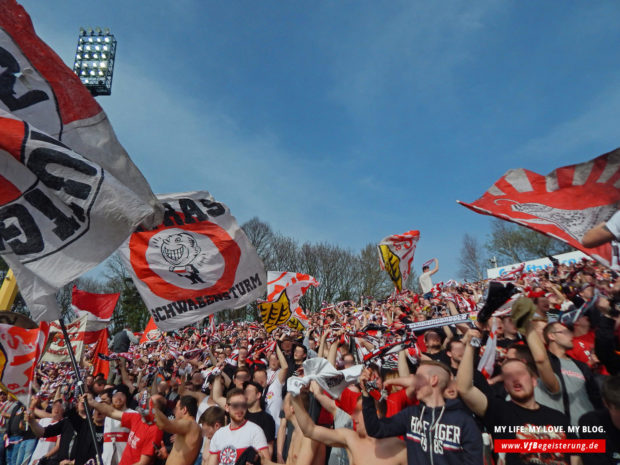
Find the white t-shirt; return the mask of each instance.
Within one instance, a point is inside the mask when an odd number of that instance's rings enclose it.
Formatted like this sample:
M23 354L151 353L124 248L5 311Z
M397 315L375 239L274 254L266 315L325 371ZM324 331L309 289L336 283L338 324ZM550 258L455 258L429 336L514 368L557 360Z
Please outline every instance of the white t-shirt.
M102 459L104 464L109 465L116 465L119 463L125 449L130 432L130 429L122 426L120 421L107 416L104 421L104 429ZM127 409L122 412L131 412L135 413L135 411L131 409Z
M419 278L419 282L422 289L422 293L425 294L431 291L433 285L430 271L426 272L424 272Z
M253 447L258 451L268 448L267 443L264 433L258 425L247 420L240 427L232 429L230 424L216 431L211 440L209 450L210 454L218 455L218 465L230 465L234 464L239 456L249 447Z
M282 398L282 390L283 386L279 379L277 372L273 381L268 387L265 397L266 407L266 411L271 415L275 422L275 426L276 438L280 423L280 413L282 406L283 399Z

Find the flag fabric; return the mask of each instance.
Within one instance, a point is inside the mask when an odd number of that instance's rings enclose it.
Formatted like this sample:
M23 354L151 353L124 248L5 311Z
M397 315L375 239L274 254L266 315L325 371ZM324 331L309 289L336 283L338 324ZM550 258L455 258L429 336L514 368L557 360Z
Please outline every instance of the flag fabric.
M558 168L545 176L523 169L510 170L489 188L481 198L472 203L458 202L464 206L478 213L495 216L501 219L513 222L564 242L585 253L607 266L618 268L618 258L613 251L618 249L609 243L595 248L584 248L580 242L585 233L594 226L609 219L620 208L620 149L615 150L583 163Z
M0 324L0 383L3 388L25 405L29 405L30 384L33 378L35 368L45 345L49 327L48 323L42 322L38 328L28 329L9 324Z
M293 329L298 330L302 330L308 326L308 319L303 310L299 305L299 300L307 291L311 287L318 287L319 283L315 278L307 274L292 272L287 272L269 271L267 274L267 300L259 302L258 306L261 311L261 318L264 325L268 332L270 332L280 325L286 324Z
M79 79L46 44L39 39L25 10L13 0L0 0L0 67L3 71L0 98L0 223L11 224L2 234L0 253L15 273L20 289L32 316L36 321L57 319L60 315L54 294L61 287L95 266L109 256L139 223L149 226L160 222L162 210L147 183L117 140L104 112Z
M525 266L525 261L518 266L506 273L495 279L498 281L511 282L515 282L519 280L522 276Z
M153 227L161 222L163 210L143 175L134 164L118 140L104 111L75 74L52 49L37 36L29 16L22 6L14 0L0 0L0 55L7 72L3 74L3 91L0 96L0 107L25 121L101 167L105 171L113 176L143 202L150 205L151 212L142 221L145 228Z
M488 379L492 377L496 360L497 348L497 318L494 317L491 330L488 337L484 352L480 358L477 369Z
M49 337L50 341L46 351L42 357L42 361L59 363L62 362L70 362L70 356L64 339L62 330L59 324L54 322L50 324ZM67 331L71 345L77 361L81 359L84 346L84 338L87 321L87 316L85 315L66 325Z
M387 272L395 286L399 292L403 290L403 284L407 279L411 271L411 267L414 257L415 249L421 234L416 229L402 234L385 237L377 246L379 254L381 268Z
M93 364L93 374L103 373L106 378L107 378L109 371L109 362L105 357L110 355L108 343L108 330L104 328L100 333L97 343L94 349ZM104 357L100 357L101 353Z
M75 285L72 290L72 308L78 317L85 315L87 316L87 324L86 331L98 331L107 328L111 319L114 310L120 297L120 293L102 294L91 293L77 289Z
M139 342L140 345L151 342L159 342L163 337L161 332L158 328L152 316L148 322L146 327Z
M300 377L294 376L289 378L287 382L287 390L294 396L298 396L302 388L309 385L313 379L334 399L338 399L346 387L357 382L364 366L360 364L341 370L337 370L324 358L315 357L304 361L303 366L304 376Z
M266 283L266 274L263 265L254 248L225 205L214 200L209 193L204 191L162 195L158 197L165 207L164 222L153 230L137 230L119 249L120 256L128 269L142 298L159 329L169 331L200 321L209 315L221 310L239 308L251 303L264 294Z

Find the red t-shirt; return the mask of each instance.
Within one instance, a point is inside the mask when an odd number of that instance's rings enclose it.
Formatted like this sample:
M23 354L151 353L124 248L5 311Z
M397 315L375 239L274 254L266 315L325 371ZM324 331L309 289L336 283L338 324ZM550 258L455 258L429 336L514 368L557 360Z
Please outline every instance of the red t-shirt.
M391 417L408 406L417 404L417 400L409 399L404 388L389 394L386 400L387 406L387 411L386 416ZM334 400L337 406L350 415L353 413L357 402L362 393L358 392L355 392L348 388L345 388L342 393L340 399Z
M121 426L128 428L130 432L125 449L118 465L132 465L139 462L141 455L153 456L155 452L153 444L160 444L163 437L163 432L155 424L149 425L143 422L140 413L124 412L121 421Z

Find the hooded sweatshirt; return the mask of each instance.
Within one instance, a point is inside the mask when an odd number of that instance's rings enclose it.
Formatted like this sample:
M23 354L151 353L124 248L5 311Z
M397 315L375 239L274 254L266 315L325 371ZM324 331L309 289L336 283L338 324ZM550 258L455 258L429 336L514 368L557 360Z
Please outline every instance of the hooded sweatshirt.
M408 464L453 465L479 465L483 463L482 444L482 435L471 413L459 399L449 399L444 406L436 407L428 407L423 403L408 407L392 417L384 419L378 419L374 401L371 397L363 396L363 413L365 425L368 435L375 438L381 438L397 436L405 436L407 449Z

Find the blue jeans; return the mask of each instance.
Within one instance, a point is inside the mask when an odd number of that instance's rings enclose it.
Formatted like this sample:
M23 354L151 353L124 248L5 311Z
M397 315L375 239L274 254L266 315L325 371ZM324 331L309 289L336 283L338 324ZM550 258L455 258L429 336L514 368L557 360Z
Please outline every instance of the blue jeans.
M28 463L37 443L38 439L27 439L15 444L10 445L7 451L6 462L7 460L7 465L20 465L24 462ZM14 436L9 439L12 441L20 439L18 436Z

